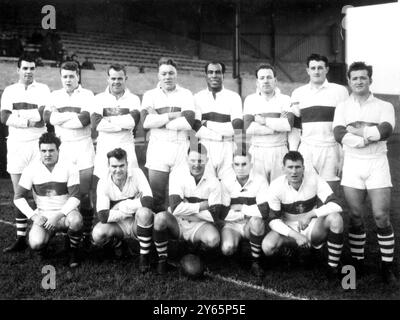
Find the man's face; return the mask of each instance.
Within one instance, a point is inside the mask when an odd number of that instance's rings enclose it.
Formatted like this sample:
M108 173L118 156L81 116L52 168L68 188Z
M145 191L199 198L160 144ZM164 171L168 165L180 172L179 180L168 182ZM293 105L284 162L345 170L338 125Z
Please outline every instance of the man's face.
M113 69L110 69L107 81L110 89L111 94L115 95L119 95L123 93L126 87L126 84L127 76L125 75L123 70L117 71Z
M304 166L301 160L294 161L290 160L287 160L284 165L284 172L288 180L289 184L297 184L302 182L304 173Z
M61 72L61 81L64 89L68 92L73 92L78 86L79 77L76 71L62 69Z
M54 143L47 144L41 143L39 149L40 147L40 155L42 163L46 166L53 166L57 163L59 155L59 151Z
M353 93L357 95L364 95L369 94L370 88L371 82L372 84L372 80L368 75L368 71L366 70L358 70L356 71L351 71L350 73L350 77L348 81L350 87Z
M323 84L326 79L326 76L330 68L326 66L324 61L321 61L311 60L307 69L307 72L310 78L310 81L312 84L319 85Z
M201 177L204 173L207 161L207 156L201 154L196 151L191 151L188 155L187 159L189 167L190 172L193 177L198 178L196 177Z
M271 69L260 69L257 73L257 82L256 80L257 87L259 91L265 94L272 94L274 91L276 87L276 79Z
M17 70L17 71L19 75L19 80L22 84L27 85L31 84L32 83L34 79L35 67L35 62L30 62L22 60L21 63L20 67Z
M233 162L232 166L237 178L241 179L249 176L251 169L251 163L249 158L245 156L236 156L233 158Z
M177 80L177 71L175 67L171 65L163 64L159 67L158 78L163 89L163 90L170 91L174 90L176 88Z
M117 180L124 179L127 177L128 167L127 161L128 160L124 159L119 160L113 157L112 156L109 160L109 170L113 180Z
M207 70L207 74L206 76L207 84L210 89L218 91L222 89L223 79L224 77L222 71L222 66L219 64L209 64Z

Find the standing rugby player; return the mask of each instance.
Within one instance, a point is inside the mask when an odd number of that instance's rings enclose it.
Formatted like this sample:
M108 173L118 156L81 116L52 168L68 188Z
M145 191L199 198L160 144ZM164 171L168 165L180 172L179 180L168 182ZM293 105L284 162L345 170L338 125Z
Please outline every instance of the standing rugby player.
M207 84L207 88L195 94L196 120L194 127L197 136L202 144L207 148L209 156L208 166L207 170L222 180L232 175L232 156L234 149L235 130L240 130L240 134L243 128L242 111L242 102L240 96L236 93L223 87L223 83L225 70L225 65L221 62L210 62L205 65L205 71Z
M62 63L60 71L62 84L63 88L52 92L48 103L44 113L44 120L55 126L55 133L61 139L60 154L61 159L72 162L79 169L80 183L80 211L84 220L84 236L87 242L88 242L92 227L93 213L90 194L95 153L91 137L90 118L90 114L93 103L93 93L79 85L79 73L78 66L74 61Z
M91 116L91 125L98 133L93 176L93 190L96 190L98 180L103 176L107 176L108 172L107 153L117 147L124 149L127 153L128 161L130 168L138 167L137 159L135 151L133 132L138 124L140 119L140 99L126 87L127 73L125 66L117 64L114 64L108 67L107 76L108 85L104 92L97 94L94 99L94 110Z
M24 55L19 58L17 66L17 72L19 76L19 81L12 85L6 87L1 98L1 122L8 127L9 134L7 140L7 170L11 177L14 194L15 195L21 175L23 170L30 162L39 157L38 147L37 146L39 138L46 130L43 118L43 113L50 91L47 85L35 81L34 76L36 68L35 61L32 57ZM27 217L17 209L16 221L17 231L17 240L12 244L3 250L4 253L24 250L27 246L26 242L27 222Z
M336 106L341 102L348 98L348 91L344 86L329 82L326 78L329 71L328 60L326 57L318 54L311 54L307 59L307 72L310 79L309 83L294 90L291 97L292 103L292 111L294 115L301 118L301 142L298 148L299 138L299 133L298 129L294 128L289 136L290 150L298 150L304 157L306 170L313 169L323 178L328 182L334 192L338 193L339 182L342 168L342 150L340 145L336 142L333 134L332 123Z
M251 143L250 152L252 156L253 166L253 170L257 173L267 177L269 182L282 175L282 161L283 157L288 151L288 141L287 137L293 125L294 116L290 108L290 97L281 93L277 86L277 80L275 70L270 64L261 64L256 71L256 82L257 88L256 93L249 95L244 102L244 127L246 134L251 137Z
M149 182L153 193L155 213L166 210L165 204L166 200L166 193L168 182L170 172L184 163L186 154L189 144L189 133L193 126L195 114L194 111L194 100L191 92L177 84L177 65L171 58L160 58L158 66L158 82L157 87L144 93L142 104L143 129L150 129L150 136L147 151L145 165L148 169Z
M336 108L333 126L336 140L343 145L344 153L344 159L342 184L345 197L350 209L350 220L349 239L350 249L354 264L360 276L364 271L364 247L366 239L366 234L363 219L365 212L364 205L367 193L371 201L372 212L377 228L377 235L381 256L381 269L383 282L392 283L396 281L393 271L393 262L395 243L394 231L390 219L391 187L392 187L391 178L387 156L387 140L392 133L395 125L395 116L394 109L392 104L374 97L370 90L370 86L372 82L372 66L367 65L363 62L356 62L350 65L347 76L352 93L350 97Z

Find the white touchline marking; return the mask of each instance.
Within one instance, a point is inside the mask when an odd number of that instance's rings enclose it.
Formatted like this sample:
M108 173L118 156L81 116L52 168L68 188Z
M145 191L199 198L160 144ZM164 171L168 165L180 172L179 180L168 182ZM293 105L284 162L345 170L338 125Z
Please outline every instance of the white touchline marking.
M3 223L8 225L15 226L15 224L4 220L0 219L0 223Z
M234 279L229 277L225 277L221 275L213 273L209 271L204 271L205 275L209 276L209 277L223 281L232 283L236 285L249 288L254 290L261 291L265 293L283 298L295 300L317 300L315 297L311 298L303 296L296 296L288 292L284 293L282 293L273 289L262 286L255 285L244 281ZM167 262L178 269L179 267L179 263L171 261Z
M246 287L267 293L268 294L284 298L296 300L311 300L311 298L299 296L296 296L290 293L282 293L273 289L267 288L263 286L260 286L256 285L246 282L227 277L226 277L206 271L205 274L211 277L212 278L218 279L223 281L233 283L239 286L243 286ZM312 298L313 300L316 298Z

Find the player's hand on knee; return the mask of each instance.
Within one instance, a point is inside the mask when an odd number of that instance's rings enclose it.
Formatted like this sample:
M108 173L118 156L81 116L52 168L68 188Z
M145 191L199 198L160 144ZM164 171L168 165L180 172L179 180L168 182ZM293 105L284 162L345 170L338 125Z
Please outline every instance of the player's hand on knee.
M307 238L303 235L299 233L298 233L295 238L296 243L299 247L304 248L308 248L310 247L310 243Z
M156 112L155 108L148 106L150 107L146 107L146 111L150 114L157 114L157 110Z
M36 214L31 218L33 222L33 223L39 226L43 226L46 223L47 219L47 218L38 214Z

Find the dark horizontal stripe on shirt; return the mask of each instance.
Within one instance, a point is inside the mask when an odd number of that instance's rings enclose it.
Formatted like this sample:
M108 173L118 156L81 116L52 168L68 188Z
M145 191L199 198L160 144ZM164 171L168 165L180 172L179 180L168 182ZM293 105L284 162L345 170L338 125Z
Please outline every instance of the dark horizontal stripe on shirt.
M335 107L329 106L312 106L307 108L301 109L301 115L302 123L313 122L332 122L334 117Z
M196 197L185 197L186 200L190 203L199 203L203 201L207 201L207 199L203 199Z
M55 182L51 181L53 182L48 182L41 184L34 184L33 187L34 192L39 196L48 196L46 197L55 196L59 196L68 194L68 189L67 182Z
M125 115L129 114L129 109L127 108L117 108L113 107L115 108L104 108L103 111L103 116L116 116Z
M131 196L133 197L130 197L118 200L110 200L110 208L112 208L117 204L120 202L130 199L129 200L135 199L135 196Z
M215 112L208 112L210 113L206 113L202 114L202 120L208 120L216 122L222 122L220 123L230 122L231 120L231 116L226 114L222 114Z
M270 118L280 118L281 114L282 113L276 112L272 112L270 113L263 113L259 114L260 116Z
M346 125L351 126L352 126L356 128L362 128L367 127L376 126L379 124L377 123L368 122L362 121L355 121L357 122L353 122Z
M232 198L231 201L231 205L239 204L252 205L256 204L256 198L254 197L238 197L236 198Z
M179 107L164 107L162 108L157 108L156 110L158 114L163 114L175 112L181 112L181 108Z
M313 208L317 206L317 202L318 198L319 197L315 196L313 198L303 201L299 201L289 204L281 204L281 210L284 212L291 214L300 214L308 212L312 210Z
M37 104L33 104L24 102L21 102L17 103L13 103L13 109L16 110L25 110L38 109L38 105Z
M61 113L66 112L70 112L79 113L81 112L81 108L80 107L76 107L66 106L64 107L58 108L57 111Z

